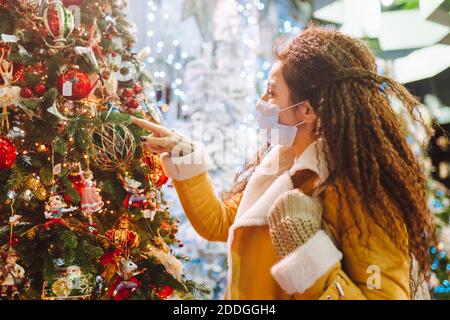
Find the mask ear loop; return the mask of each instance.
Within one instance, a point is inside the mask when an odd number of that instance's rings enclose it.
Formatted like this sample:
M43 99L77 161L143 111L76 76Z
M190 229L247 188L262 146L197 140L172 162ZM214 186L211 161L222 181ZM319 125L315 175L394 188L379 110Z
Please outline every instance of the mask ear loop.
M297 106L305 103L307 101L305 100L290 106L283 109L280 109L279 112L283 112L282 111L290 109Z
M280 113L285 110L287 110L297 106L300 105L304 104L307 101L305 100L303 101L302 101L298 103L283 109L280 109L279 112ZM301 121L295 125L292 125L296 127L300 125L305 123L304 119L303 121Z

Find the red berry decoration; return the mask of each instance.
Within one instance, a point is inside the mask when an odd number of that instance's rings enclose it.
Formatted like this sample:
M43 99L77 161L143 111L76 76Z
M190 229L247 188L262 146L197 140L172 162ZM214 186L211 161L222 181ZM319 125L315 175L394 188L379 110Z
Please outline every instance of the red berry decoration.
M134 109L138 108L140 104L138 100L136 99L132 99L128 102L127 106L132 109Z
M139 84L135 84L133 89L135 94L139 94L143 91L143 87Z
M58 78L57 82L57 86L59 93L69 100L76 101L81 100L85 98L90 94L92 87L89 77L87 74L77 69L68 69L61 74ZM65 83L69 83L71 86L71 90L68 92L64 92L63 89ZM71 92L71 95L67 94Z
M22 82L25 81L25 67L22 65L17 65L15 66L14 67L13 81L14 83L18 82Z
M22 87L24 88L21 88L20 92L20 96L23 98L31 98L33 96L33 92L30 88L26 87Z
M34 90L35 93L40 96L44 94L45 93L47 89L45 85L43 83L39 82L39 83L35 85Z
M11 168L14 163L16 159L17 151L15 146L11 140L4 136L0 136L0 170L6 170Z
M122 95L126 98L131 98L133 94L133 91L131 89L127 88L128 89L124 89L122 93Z

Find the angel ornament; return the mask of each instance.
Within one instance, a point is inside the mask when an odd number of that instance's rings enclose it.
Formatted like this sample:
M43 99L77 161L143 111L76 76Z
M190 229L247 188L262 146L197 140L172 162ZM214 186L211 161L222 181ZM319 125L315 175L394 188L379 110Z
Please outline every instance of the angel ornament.
M19 103L20 97L20 87L14 86L10 86L13 79L13 64L7 60L6 61L6 57L10 51L4 48L0 48L0 75L5 85L0 88L0 105L2 106L1 121L1 128L5 127L9 130L8 108L10 105L14 105Z
M90 225L93 225L92 214L96 213L102 209L104 205L104 203L96 185L96 181L93 180L93 174L91 170L81 171L80 177L81 175L81 183L82 187L81 192L81 210L84 215L88 218Z

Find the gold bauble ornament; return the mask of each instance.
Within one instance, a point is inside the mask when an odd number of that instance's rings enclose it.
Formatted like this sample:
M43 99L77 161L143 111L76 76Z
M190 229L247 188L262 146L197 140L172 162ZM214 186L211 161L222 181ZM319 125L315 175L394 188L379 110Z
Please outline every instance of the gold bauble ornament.
M67 278L58 278L52 285L52 290L56 296L65 297L69 296L71 292L73 287L73 283Z
M92 134L93 146L93 150L92 163L103 171L115 171L120 168L125 168L129 166L133 158L136 147L135 140L131 131L126 126L112 123L104 123L99 131L97 131Z

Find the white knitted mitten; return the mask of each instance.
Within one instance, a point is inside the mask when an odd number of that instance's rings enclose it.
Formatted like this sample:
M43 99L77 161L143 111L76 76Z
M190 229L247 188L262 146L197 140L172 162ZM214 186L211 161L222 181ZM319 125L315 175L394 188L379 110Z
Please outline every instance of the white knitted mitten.
M309 197L297 189L282 194L275 202L269 211L268 220L272 242L279 257L283 258L310 239L321 227L321 217L323 209L322 204L320 199L315 197Z

